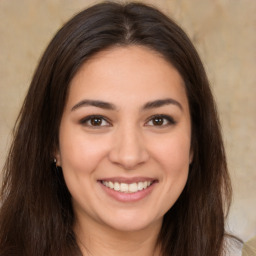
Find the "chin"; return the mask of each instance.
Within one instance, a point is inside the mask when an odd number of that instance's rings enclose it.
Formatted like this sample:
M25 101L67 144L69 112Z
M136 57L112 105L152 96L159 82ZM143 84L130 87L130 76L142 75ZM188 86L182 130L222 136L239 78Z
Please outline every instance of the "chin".
M138 217L128 218L117 218L111 222L107 223L106 224L113 229L118 231L121 232L135 232L144 230L149 228L156 227L161 227L162 221L163 218L156 220L148 220L144 218L146 217L140 216L136 216Z

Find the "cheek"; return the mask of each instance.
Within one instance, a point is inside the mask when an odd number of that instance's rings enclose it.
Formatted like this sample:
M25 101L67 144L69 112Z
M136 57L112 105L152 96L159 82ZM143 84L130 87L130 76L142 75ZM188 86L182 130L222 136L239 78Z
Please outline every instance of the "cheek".
M158 144L155 140L154 146L152 145L151 149L155 151L152 152L159 171L160 183L161 184L160 191L157 197L157 205L161 211L159 216L164 215L175 203L179 197L183 190L186 184L188 176L189 168L190 142L190 136L183 133L181 136L177 133L173 136L169 136L164 140L158 140Z
M160 166L162 174L162 180L164 185L162 189L163 195L164 204L170 208L179 197L186 184L189 170L190 156L190 138L189 133L181 133L183 134L176 133L175 136L171 136L167 139L158 144L154 143L154 156Z
M98 166L101 162L105 155L107 150L103 145L108 145L103 141L96 138L91 138L87 136L82 132L72 133L64 132L65 136L63 137L60 136L60 151L61 165L63 172L64 178L69 191L71 194L75 202L83 202L86 197L88 201L91 196L88 192L93 190L93 184L95 184L95 174ZM84 188L88 188L85 190Z
M66 173L70 171L77 173L85 174L94 170L105 155L107 150L106 145L109 145L97 136L88 136L83 132L79 131L70 133L64 131L65 136L60 136L60 155L61 165L63 169Z
M154 153L154 155L162 166L165 171L174 173L177 172L177 175L178 174L184 170L187 170L190 162L190 137L188 136L180 135L182 136L176 135L178 136L173 136L164 140L160 143L154 143L154 149L153 147Z

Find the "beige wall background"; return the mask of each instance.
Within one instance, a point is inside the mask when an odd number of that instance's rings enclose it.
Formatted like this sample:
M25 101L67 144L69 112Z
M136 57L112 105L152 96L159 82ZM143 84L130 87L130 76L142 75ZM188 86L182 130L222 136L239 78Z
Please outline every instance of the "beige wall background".
M190 36L201 56L206 68L216 99L222 124L229 165L234 187L234 199L229 217L228 228L246 241L256 235L256 96L256 0L141 0L143 2L155 5L176 20ZM82 9L98 1L91 0L0 0L0 168L2 168L11 138L11 131L29 84L36 65L47 44L59 27L68 19Z

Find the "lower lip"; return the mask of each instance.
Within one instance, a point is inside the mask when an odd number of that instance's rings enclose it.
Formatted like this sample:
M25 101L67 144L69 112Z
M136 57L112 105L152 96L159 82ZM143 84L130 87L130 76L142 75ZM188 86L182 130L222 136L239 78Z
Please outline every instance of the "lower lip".
M149 195L152 191L153 190L156 183L157 182L154 182L148 187L147 188L137 192L131 193L127 193L116 191L105 186L100 182L99 183L104 191L111 197L118 201L123 202L135 202L141 200Z

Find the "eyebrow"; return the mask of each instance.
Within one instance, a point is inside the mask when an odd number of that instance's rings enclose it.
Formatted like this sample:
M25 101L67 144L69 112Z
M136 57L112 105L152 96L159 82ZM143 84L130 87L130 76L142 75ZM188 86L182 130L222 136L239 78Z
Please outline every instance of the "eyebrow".
M92 106L104 109L111 110L115 110L117 109L115 105L114 104L98 100L92 100L84 99L76 104L72 107L71 111L73 111L81 107L88 106ZM178 107L182 110L183 110L183 108L181 104L177 101L171 98L166 98L168 99L161 99L148 102L142 107L142 110L146 110L156 108L162 107L163 106L172 104Z
M104 109L111 110L115 110L116 108L113 104L106 102L98 100L90 100L84 99L86 100L83 100L79 102L75 105L72 107L71 111L73 111L81 107L86 106L93 106Z
M183 110L182 104L177 101L171 98L167 98L165 99L161 99L149 102L145 104L142 108L144 110L155 108L158 108L163 106L172 104L178 107L182 110Z

